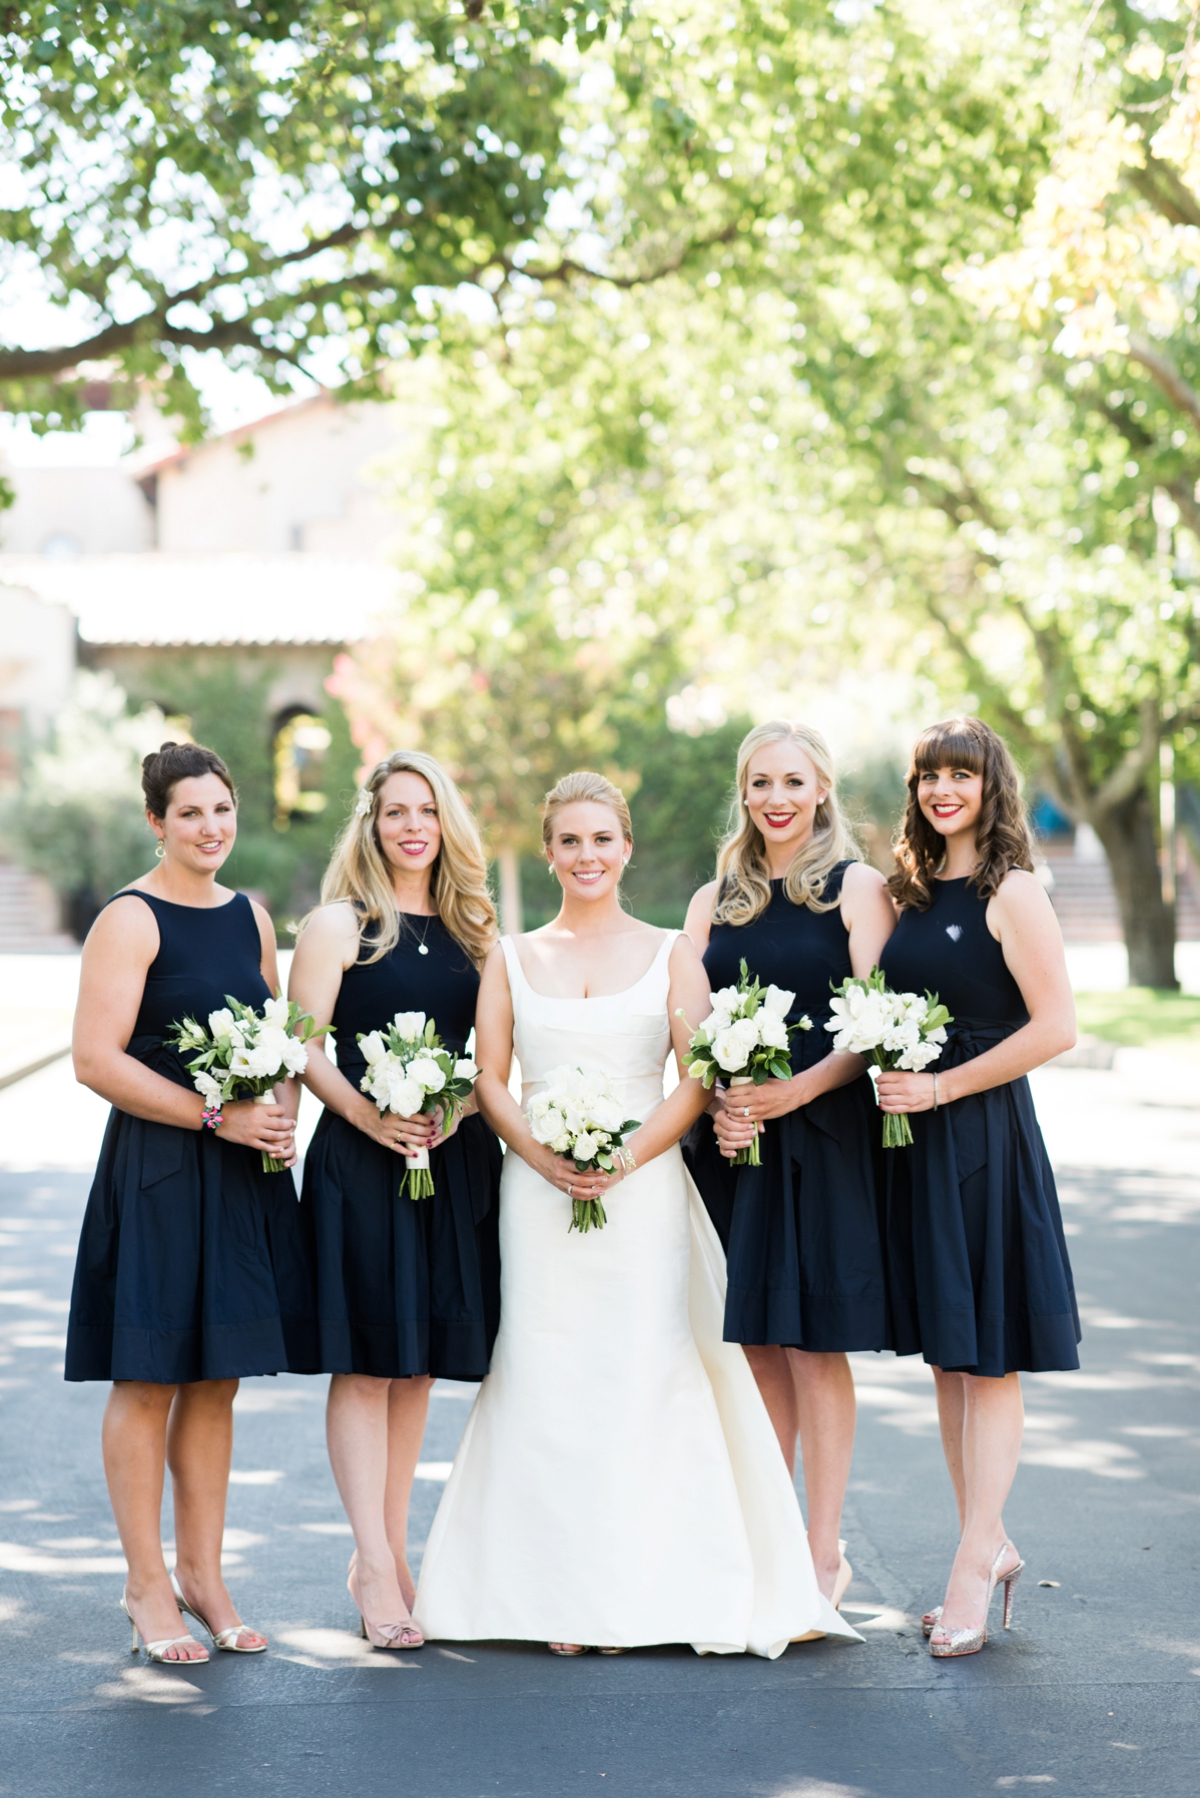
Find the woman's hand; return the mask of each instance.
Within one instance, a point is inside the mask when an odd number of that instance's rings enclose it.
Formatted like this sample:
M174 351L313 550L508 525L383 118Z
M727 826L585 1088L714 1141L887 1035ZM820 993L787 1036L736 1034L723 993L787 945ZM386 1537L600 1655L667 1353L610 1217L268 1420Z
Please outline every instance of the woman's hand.
M226 1102L222 1108L222 1123L215 1133L219 1139L262 1151L290 1167L296 1163L295 1121L284 1106L274 1102L261 1103L251 1100Z
M403 1117L388 1111L382 1111L368 1099L355 1109L352 1121L358 1129L382 1146L398 1154L413 1156L434 1146L440 1114L434 1113L419 1113L411 1117Z
M544 1145L535 1145L525 1159L546 1181L572 1200L589 1200L600 1198L624 1177L624 1167L618 1162L612 1175L599 1170L579 1171L572 1160L558 1155Z
M935 1090L933 1074L894 1070L880 1072L875 1083L882 1111L892 1113L909 1113L934 1109ZM940 1101L945 1104L947 1096L943 1090Z
M439 1104L434 1116L437 1127L434 1135L427 1146L431 1149L440 1146L455 1134L460 1124L465 1117L477 1111L473 1093L464 1105L447 1108ZM449 1110L449 1121L447 1126L447 1110Z
M811 1096L805 1074L800 1074L786 1081L771 1077L765 1083L726 1089L723 1094L723 1105L714 1115L714 1131L720 1152L730 1160L741 1150L748 1148L757 1134L763 1134L765 1119L783 1116L808 1102Z

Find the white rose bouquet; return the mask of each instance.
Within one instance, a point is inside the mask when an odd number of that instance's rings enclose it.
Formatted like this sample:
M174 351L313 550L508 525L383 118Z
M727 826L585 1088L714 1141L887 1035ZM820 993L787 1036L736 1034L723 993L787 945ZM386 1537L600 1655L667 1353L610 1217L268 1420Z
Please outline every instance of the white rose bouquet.
M407 1118L441 1108L447 1128L470 1097L479 1070L473 1060L453 1056L437 1033L434 1020L422 1012L397 1013L388 1028L356 1037L368 1064L359 1087L373 1099L379 1109ZM434 1188L428 1150L404 1158L407 1166L397 1195L419 1200L433 1195Z
M616 1154L625 1138L639 1126L640 1120L626 1119L604 1076L588 1076L581 1069L564 1066L548 1073L544 1089L532 1096L525 1107L533 1138L557 1154L571 1158L580 1172L600 1170L614 1172ZM606 1226L607 1218L600 1198L572 1200L572 1218L567 1230L585 1231Z
M872 1059L869 1073L874 1081L883 1070L921 1071L938 1058L947 1039L945 1026L954 1019L935 994L895 993L888 988L884 974L874 967L868 977L844 979L830 1005L833 1015L824 1028L834 1034L834 1051L859 1053ZM906 1114L884 1114L883 1147L908 1146L914 1140Z
M770 984L765 988L748 971L744 958L740 965L740 985L725 988L712 995L713 1011L693 1034L684 1061L691 1077L701 1080L707 1091L721 1074L727 1076L730 1087L764 1083L770 1077L791 1079L790 1038L797 1030L811 1030L813 1024L806 1014L791 1027L785 1022L796 995ZM762 1164L757 1132L749 1148L739 1150L734 1160L734 1166Z
M178 1051L193 1077L193 1084L212 1107L214 1119L222 1103L245 1094L262 1103L274 1103L274 1085L279 1079L301 1074L307 1066L307 1042L324 1033L297 1004L278 997L265 1001L261 1012L227 995L226 1007L209 1014L206 1026L189 1017L174 1025L167 1039ZM263 1171L284 1172L285 1163L262 1150Z

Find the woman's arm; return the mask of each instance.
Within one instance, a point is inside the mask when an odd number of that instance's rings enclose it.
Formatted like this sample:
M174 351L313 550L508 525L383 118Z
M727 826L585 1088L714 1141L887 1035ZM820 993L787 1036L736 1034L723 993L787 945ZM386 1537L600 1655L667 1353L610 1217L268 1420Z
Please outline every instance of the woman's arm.
M696 1027L711 1013L712 1005L708 978L691 936L683 933L676 940L669 959L668 1015L679 1074L677 1087L626 1142L638 1166L644 1165L679 1142L706 1107L709 1097L700 1081L692 1078L683 1060Z
M262 906L250 901L260 939L260 970L272 996L278 996L281 992L275 929L269 913ZM293 1077L288 1077L275 1083L274 1090L285 1114L295 1123L298 1115L301 1093L301 1083Z
M289 978L289 997L312 1016L318 1029L328 1026L332 1019L344 974L358 959L360 939L357 918L353 906L345 902L322 907L311 916L298 941ZM323 1105L383 1146L398 1153L414 1153L431 1145L438 1121L431 1113L405 1119L382 1111L329 1060L323 1037L310 1040L303 1083Z
M987 922L1020 989L1030 1021L993 1048L959 1066L938 1072L939 1105L1011 1082L1073 1046L1076 1039L1075 1010L1059 925L1048 895L1031 872L1011 869L987 909ZM893 1072L880 1074L877 1082L881 1108L895 1113L933 1109L933 1073L912 1074Z
M201 1131L205 1104L200 1094L163 1077L126 1052L140 1009L146 975L159 950L159 930L150 906L130 895L111 902L93 924L84 947L73 1035L73 1060L76 1079L123 1112L141 1119ZM286 1161L293 1156L294 1125L281 1106L257 1106L248 1100L225 1105L219 1135L224 1139L256 1147Z
M762 1085L725 1093L725 1110L713 1120L721 1152L729 1158L750 1144L756 1129L761 1133L764 1119L782 1116L861 1076L866 1064L861 1055L831 1052L821 1060L784 1082L771 1077ZM881 873L857 861L844 871L839 913L847 930L852 973L863 978L876 966L895 925L895 912Z
M698 955L702 957L708 947L713 908L717 892L717 882L713 881L698 889L689 904L683 929L695 946Z

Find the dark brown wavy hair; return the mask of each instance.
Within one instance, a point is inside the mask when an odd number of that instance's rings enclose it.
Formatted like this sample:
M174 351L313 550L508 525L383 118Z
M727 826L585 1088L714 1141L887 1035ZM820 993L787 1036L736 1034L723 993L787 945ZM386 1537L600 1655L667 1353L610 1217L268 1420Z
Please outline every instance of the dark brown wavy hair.
M948 766L983 776L982 804L977 829L978 863L969 881L984 899L991 899L1013 867L1033 872L1032 841L1020 793L1016 767L1005 741L981 719L958 717L925 729L914 746L907 778L908 799L902 828L893 848L896 867L887 884L899 907L925 910L931 902L931 884L945 860L945 842L924 817L918 799L920 775Z

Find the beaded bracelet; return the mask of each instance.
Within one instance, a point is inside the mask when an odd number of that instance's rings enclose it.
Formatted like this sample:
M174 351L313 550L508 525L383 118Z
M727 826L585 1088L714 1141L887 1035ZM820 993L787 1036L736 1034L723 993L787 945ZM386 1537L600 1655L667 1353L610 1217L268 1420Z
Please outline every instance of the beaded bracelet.
M202 1126L215 1131L220 1127L223 1121L223 1114L220 1105L205 1106L202 1115Z
M615 1157L621 1164L626 1176L636 1170L637 1162L631 1149L622 1144L615 1152Z

